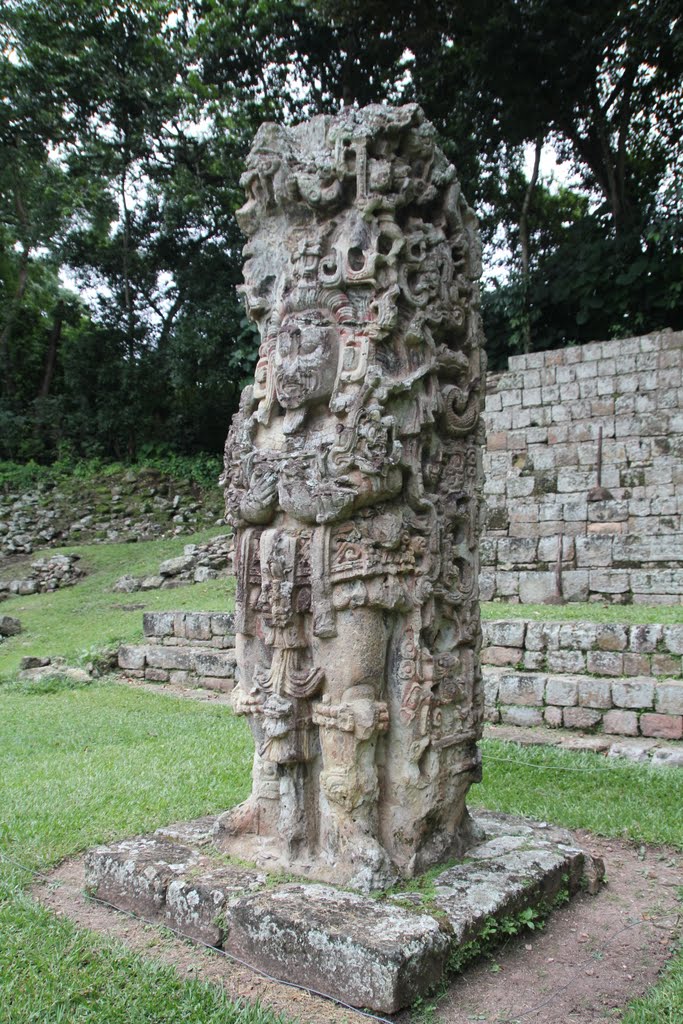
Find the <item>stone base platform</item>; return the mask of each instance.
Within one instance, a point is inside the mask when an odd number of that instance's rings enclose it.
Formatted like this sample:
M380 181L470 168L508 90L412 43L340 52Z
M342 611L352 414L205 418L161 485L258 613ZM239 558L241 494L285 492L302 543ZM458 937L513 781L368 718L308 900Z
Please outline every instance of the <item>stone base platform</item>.
M546 913L558 899L583 889L598 891L604 865L577 846L569 832L546 824L483 811L475 819L482 837L463 859L405 891L394 889L374 897L315 883L285 881L226 859L212 845L214 818L171 826L150 835L92 849L86 856L86 885L92 894L149 921L168 926L192 939L223 949L268 974L300 984L356 1006L393 1014L433 988L468 944L489 927L491 920L513 916L531 906Z

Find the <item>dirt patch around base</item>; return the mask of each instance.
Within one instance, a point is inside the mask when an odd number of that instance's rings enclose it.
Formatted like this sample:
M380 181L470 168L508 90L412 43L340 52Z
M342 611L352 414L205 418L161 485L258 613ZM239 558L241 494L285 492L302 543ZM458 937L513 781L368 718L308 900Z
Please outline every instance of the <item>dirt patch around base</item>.
M639 846L578 831L574 832L583 848L605 860L608 883L598 896L578 896L570 905L554 912L545 929L515 938L453 980L440 998L423 1002L436 1006L428 1018L446 1024L585 1024L620 1020L624 1006L653 986L680 939L682 911L677 892L683 881L683 854L667 848ZM57 914L67 916L77 924L125 943L130 949L174 967L182 975L221 985L230 997L258 1001L306 1024L343 1024L362 1019L357 1013L338 1007L318 997L271 981L218 953L175 937L167 930L151 926L87 899L82 893L83 867L81 859L66 861L50 875L50 881L36 884L33 895ZM391 1019L404 1024L426 1014L406 1010Z

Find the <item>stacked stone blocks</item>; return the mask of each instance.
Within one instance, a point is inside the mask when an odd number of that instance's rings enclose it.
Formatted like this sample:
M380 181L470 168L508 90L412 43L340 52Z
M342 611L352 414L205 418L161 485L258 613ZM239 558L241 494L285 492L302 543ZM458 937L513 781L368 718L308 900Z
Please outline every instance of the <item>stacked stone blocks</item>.
M597 730L610 734L680 740L683 736L683 625L629 625L582 622L540 622L521 620L483 622L484 642L481 659L484 669L486 710L488 721L512 725Z
M511 357L507 374L489 375L486 405L488 437L485 459L487 512L487 533L481 545L481 599L529 603L545 602L559 597L569 601L608 601L612 603L679 604L683 602L683 544L680 537L683 508L683 333L664 333ZM597 481L598 433L602 431L602 484L612 495L596 501L588 498ZM562 576L559 596L556 571L560 549Z
M219 612L157 612L143 614L144 643L140 645L126 645L119 648L118 667L130 677L184 686L197 686L229 692L234 687L236 658L235 647L234 618L232 614Z

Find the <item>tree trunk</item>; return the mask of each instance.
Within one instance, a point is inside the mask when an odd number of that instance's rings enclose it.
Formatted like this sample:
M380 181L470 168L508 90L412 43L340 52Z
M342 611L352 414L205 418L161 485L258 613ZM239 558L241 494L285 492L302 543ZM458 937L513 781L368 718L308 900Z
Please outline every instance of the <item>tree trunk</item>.
M54 377L56 366L57 353L61 339L65 310L64 303L59 301L55 309L52 329L50 333L48 348L45 360L43 380L38 395L38 399L46 399L49 395Z
M528 184L523 203L519 222L520 256L522 283L523 320L522 327L522 344L523 352L529 353L531 345L531 323L529 303L530 253L529 226L529 212L532 196L538 179L540 160L543 144L543 136L539 136L536 140L535 146L534 163L531 177Z

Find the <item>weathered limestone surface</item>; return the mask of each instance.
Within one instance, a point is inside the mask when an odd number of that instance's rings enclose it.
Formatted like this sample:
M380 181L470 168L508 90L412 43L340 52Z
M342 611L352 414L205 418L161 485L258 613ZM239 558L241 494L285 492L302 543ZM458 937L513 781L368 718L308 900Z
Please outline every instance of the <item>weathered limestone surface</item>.
M486 718L490 723L586 730L600 729L603 733L677 740L683 738L683 662L681 657L683 626L654 624L642 625L583 622L541 622L518 620L484 622L482 656Z
M279 883L252 869L217 861L212 818L161 829L154 835L96 848L86 856L86 884L95 895L148 920L170 926L188 937L222 948L274 976L383 1013L395 1012L431 990L443 976L450 954L482 932L491 919L512 915L529 907L549 908L558 894L572 894L582 887L597 892L604 865L576 846L569 832L512 816L481 813L474 823L482 841L469 848L465 861L453 865L436 877L433 899L418 892L391 891L384 900L315 883Z
M266 123L258 132L243 179L248 199L237 218L247 236L244 295L248 314L259 329L261 344L254 385L246 388L226 445L224 479L228 520L235 528L237 713L247 715L256 741L252 797L218 823L217 840L229 851L363 889L380 887L461 852L473 839L465 804L466 791L480 773L477 747L482 721L477 588L484 364L479 308L480 245L475 217L463 199L454 169L434 144L434 131L417 107L373 106L287 128Z
M487 449L484 457L487 522L481 546L482 573L480 579L482 599L531 603L557 600L652 604L683 604L683 332L665 331L649 335L510 357L508 373L489 375L486 401ZM602 437L602 492L596 491L599 433ZM558 554L562 571L558 587Z

